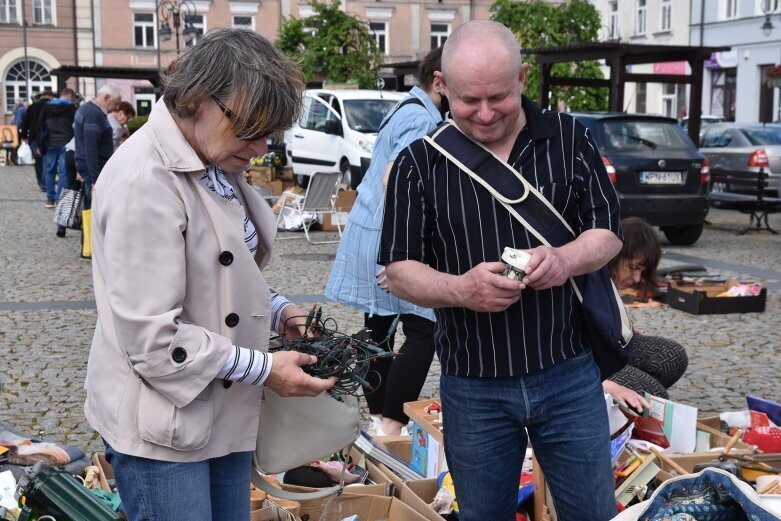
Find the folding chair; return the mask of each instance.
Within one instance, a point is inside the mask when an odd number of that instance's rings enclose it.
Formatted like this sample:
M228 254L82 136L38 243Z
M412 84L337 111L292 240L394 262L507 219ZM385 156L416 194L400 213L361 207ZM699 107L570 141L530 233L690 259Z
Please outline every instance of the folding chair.
M312 241L309 235L309 229L314 221L305 218L306 214L325 215L332 215L332 221L336 223L340 238L342 233L341 225L333 219L336 213L335 202L342 176L342 172L316 172L311 175L305 194L288 196L280 206L277 221L278 228L286 213L292 213L300 216L306 238L311 244L319 244L336 243L340 240L326 241ZM281 237L277 239L296 238L294 237Z

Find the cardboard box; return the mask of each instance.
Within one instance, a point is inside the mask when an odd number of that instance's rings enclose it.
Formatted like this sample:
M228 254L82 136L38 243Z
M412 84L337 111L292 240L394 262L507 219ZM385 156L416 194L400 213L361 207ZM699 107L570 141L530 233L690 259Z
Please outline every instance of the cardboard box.
M335 214L318 215L318 227L321 231L332 232L338 231L337 227L337 223L343 230L347 223L348 214L352 208L357 197L357 192L353 190L341 190L338 195L334 205L337 210Z
M384 496L351 494L343 494L335 499L331 504L328 511L329 519L341 520L355 514L361 520L423 521L427 521L427 518L417 512L411 507L397 498ZM301 508L301 519L318 520L322 513L325 500L321 502L316 500L303 502Z
M114 492L111 487L113 483L115 487L115 479L112 467L107 461L104 453L94 453L92 460L92 464L98 468L98 479L102 490L109 492Z
M432 404L439 405L441 411L441 401L429 399L404 403L404 413L408 415L413 422L411 457L411 467L417 472L426 478L436 478L439 474L448 469L444 453L444 438L440 413L430 414L425 410Z
M294 175L293 168L288 166L283 167L277 167L274 169L275 173L275 178L280 180L287 181L294 181Z
M704 285L700 286L684 285L676 281L670 283L667 293L667 302L671 307L695 314L716 314L733 313L764 312L767 298L767 289L763 287L759 295L743 297L718 297L717 295L740 283L735 280L730 280L724 283Z
M429 505L433 500L438 490L436 478L406 481L401 486L399 492L399 498L417 512L422 515L429 521L444 521L443 517L435 512Z

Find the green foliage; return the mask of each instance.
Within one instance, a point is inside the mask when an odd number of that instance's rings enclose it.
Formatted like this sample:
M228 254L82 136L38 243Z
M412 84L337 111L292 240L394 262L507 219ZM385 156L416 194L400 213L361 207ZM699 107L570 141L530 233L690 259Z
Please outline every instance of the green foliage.
M557 5L548 3L542 0L532 0L525 2L514 0L497 0L492 6L492 19L503 24L512 30L523 49L571 45L577 43L598 41L598 33L601 26L600 14L594 6L584 0L570 0ZM563 100L567 106L576 111L598 111L607 110L608 102L608 88L596 88L557 86L551 86L552 100ZM583 78L604 78L597 61L586 61L575 63L555 63L552 70L552 76L567 76ZM535 100L539 99L540 77L540 70L534 55L526 55L525 60L530 66L526 89L527 96Z
M369 33L368 24L341 10L339 0L335 0L330 5L313 0L308 4L314 9L314 14L304 19L288 18L284 20L277 44L287 56L300 63L308 81L323 79L333 83L357 82L360 88L373 88L382 62L382 58L374 37Z
M148 116L137 116L130 119L127 123L128 131L131 135L148 121Z

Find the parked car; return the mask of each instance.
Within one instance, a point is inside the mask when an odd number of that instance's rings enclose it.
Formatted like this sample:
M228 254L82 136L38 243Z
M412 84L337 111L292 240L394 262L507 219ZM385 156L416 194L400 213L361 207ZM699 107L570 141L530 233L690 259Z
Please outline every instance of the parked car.
M700 135L702 135L703 129L712 124L726 121L726 118L723 116L705 115L701 115L701 126ZM680 124L686 132L688 128L689 117L685 117L681 119Z
M700 150L708 159L712 168L736 171L758 172L763 167L768 174L768 194L778 196L781 192L781 125L775 124L741 123L720 123L709 126L701 139ZM756 188L749 186L717 186L713 189L749 193L756 193Z
M575 113L574 116L590 129L602 155L602 159L620 199L622 217L637 216L660 228L670 242L676 245L689 245L695 243L701 235L708 210L709 170L708 163L675 119L641 114L607 113Z
M373 147L381 121L394 105L405 96L401 93L373 90L336 90L310 89L305 92L303 110L300 118L294 127L285 133L284 141L287 147L287 157L300 186L305 186L309 175L317 171L337 169L343 173L343 183L353 188L359 184L369 164Z

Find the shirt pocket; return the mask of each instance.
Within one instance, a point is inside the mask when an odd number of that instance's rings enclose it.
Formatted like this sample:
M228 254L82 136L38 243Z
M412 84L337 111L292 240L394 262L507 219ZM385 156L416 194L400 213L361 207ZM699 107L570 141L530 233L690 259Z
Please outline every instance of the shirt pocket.
M567 222L571 222L572 219L576 214L577 203L574 198L573 188L571 184L559 183L548 183L539 185L538 190L566 220Z
M212 393L212 385L207 386L202 393L184 407L177 407L155 390L146 384L142 383L138 397L137 420L137 426L140 437L147 442L181 451L197 450L205 446L209 441L213 423L214 409Z

